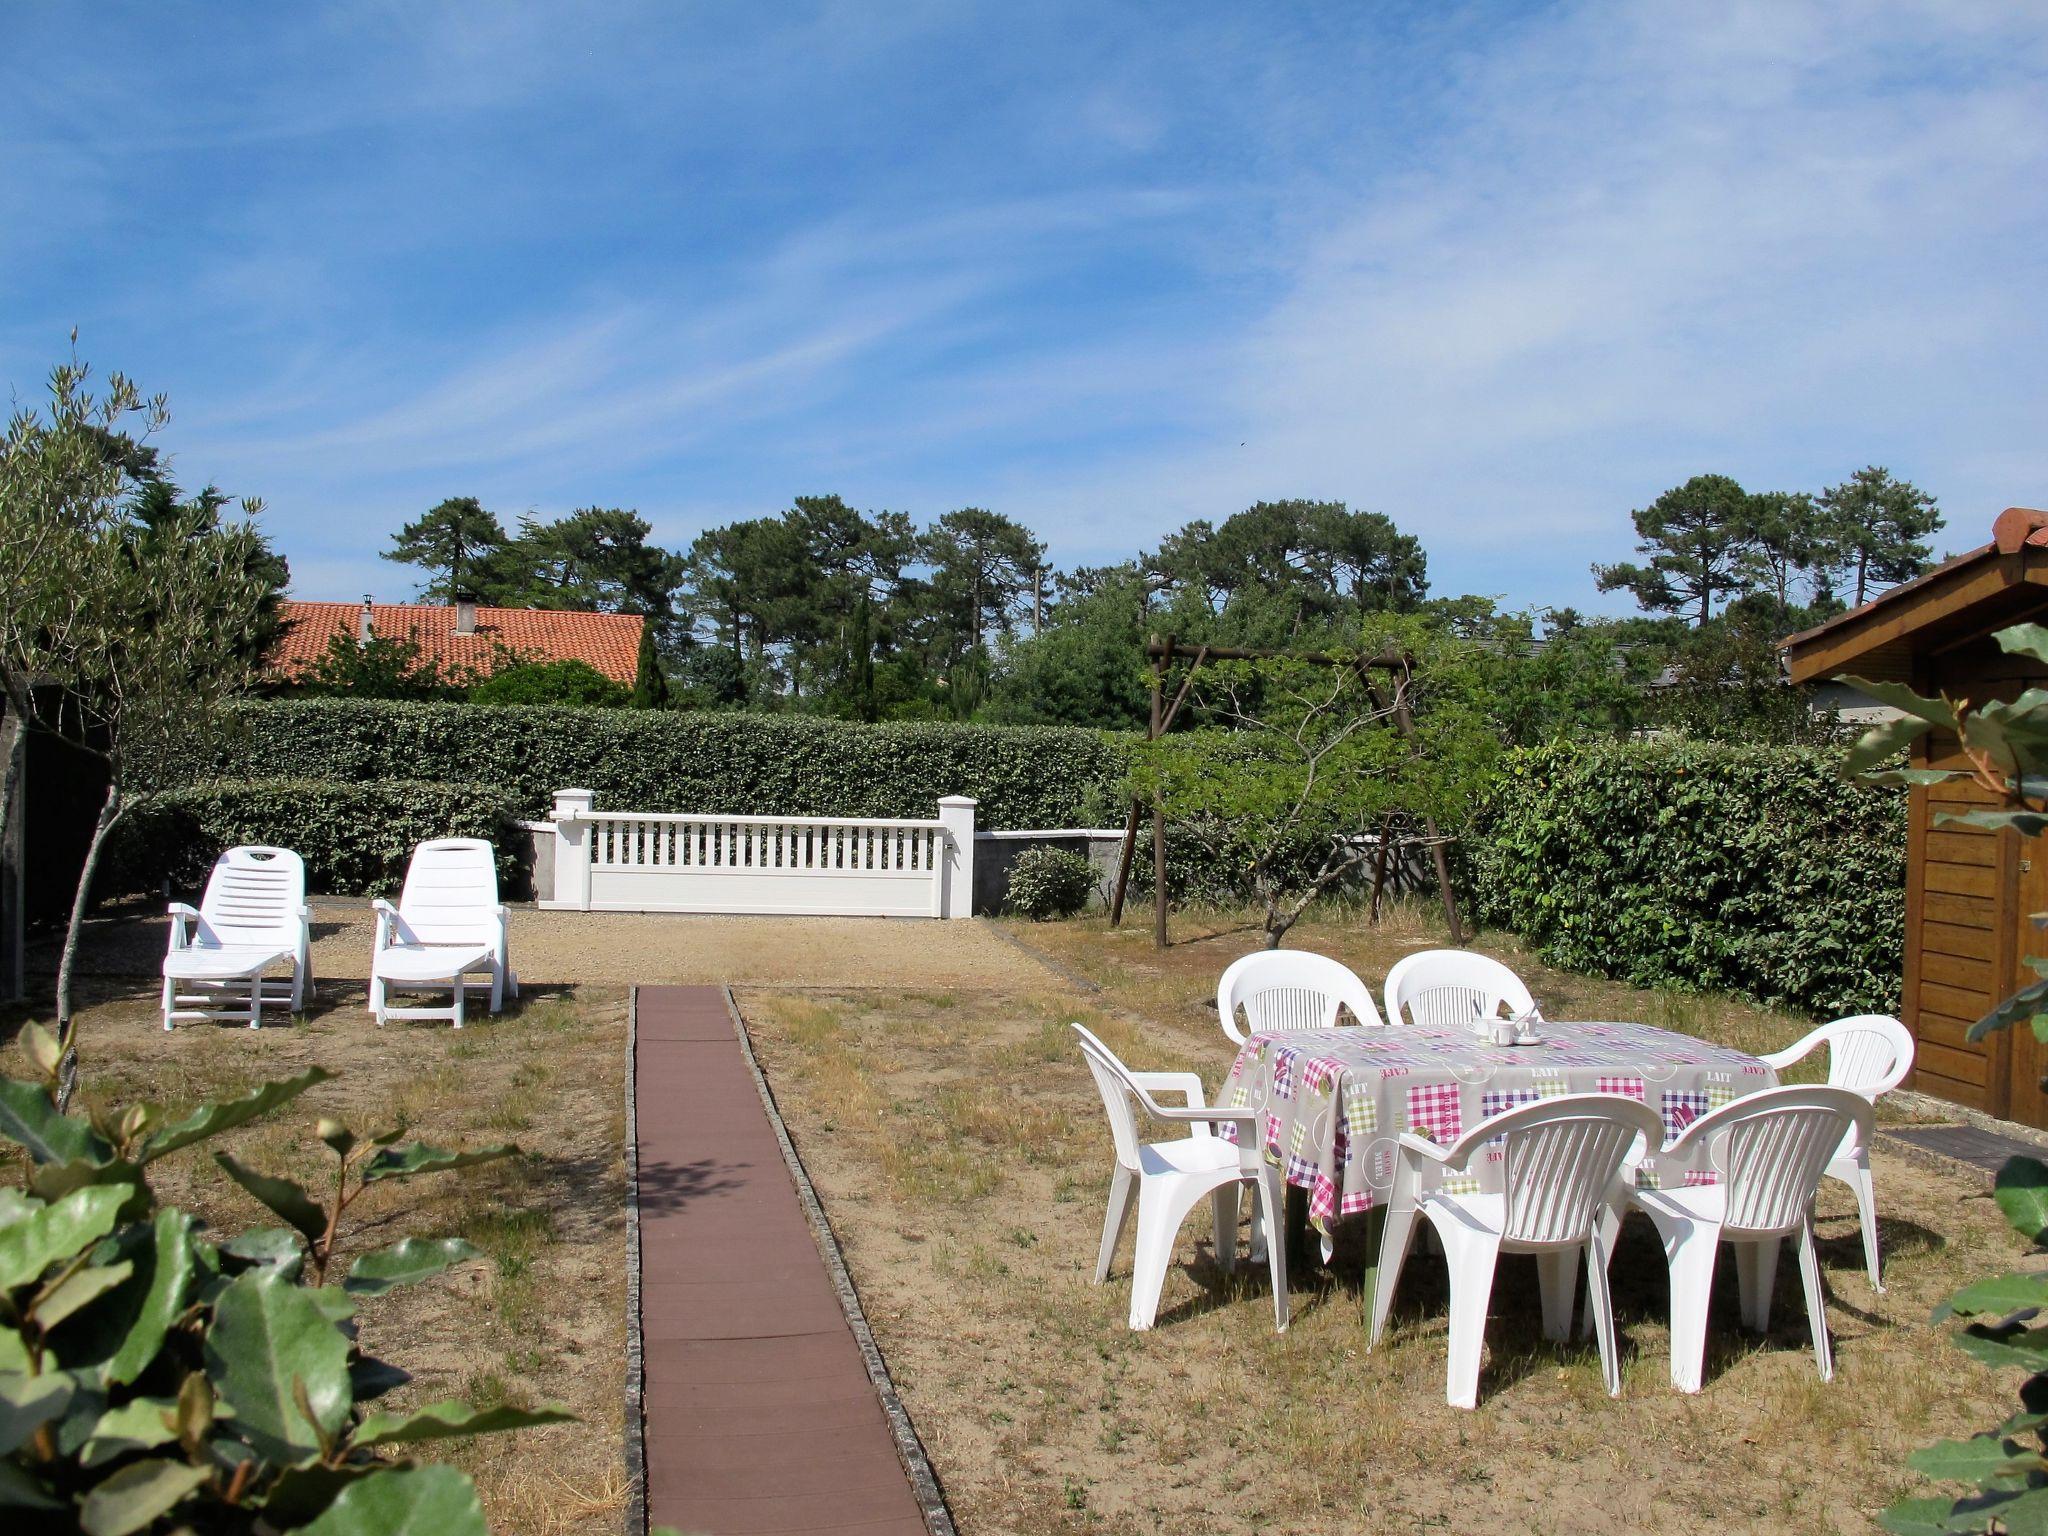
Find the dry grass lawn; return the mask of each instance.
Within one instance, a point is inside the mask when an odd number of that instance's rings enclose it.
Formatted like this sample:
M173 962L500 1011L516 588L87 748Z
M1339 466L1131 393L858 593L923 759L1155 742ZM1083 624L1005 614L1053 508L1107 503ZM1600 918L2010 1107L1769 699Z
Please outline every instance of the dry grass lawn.
M493 1531L539 1536L615 1534L624 1510L623 1412L625 1231L622 1096L627 994L623 988L529 989L524 1006L454 1034L444 1023L394 1023L379 1031L364 1012L363 990L323 982L321 1001L296 1028L249 1029L200 1022L163 1034L155 992L95 979L85 985L82 1094L100 1102L152 1101L179 1109L319 1065L337 1073L268 1119L165 1158L152 1171L158 1198L196 1210L222 1235L277 1222L212 1163L213 1148L319 1189L333 1162L312 1131L319 1116L337 1115L362 1131L405 1119L419 1138L450 1147L516 1142L526 1158L376 1187L351 1209L343 1230L366 1248L410 1235L466 1237L488 1256L423 1285L361 1301L362 1347L415 1375L381 1406L413 1406L454 1396L478 1404L563 1402L580 1422L428 1448L476 1476ZM10 1048L0 1070L25 1071Z
M1349 1231L1330 1270L1296 1265L1293 1327L1276 1337L1262 1279L1220 1276L1210 1260L1206 1214L1190 1218L1153 1333L1126 1330L1129 1238L1108 1287L1090 1284L1109 1168L1108 1129L1065 1025L1078 1017L1140 1068L1195 1066L1214 1088L1231 1060L1211 1008L1215 975L1259 938L1232 920L1180 918L1173 950L1155 953L1146 923L1114 934L1098 919L1006 931L1100 991L1050 981L1002 995L941 990L741 991L740 1002L798 1143L840 1235L882 1344L965 1533L1346 1531L1410 1529L1611 1532L1694 1527L1868 1531L1872 1512L1920 1483L1901 1463L1914 1446L2002 1418L2014 1385L1966 1359L1927 1318L1937 1300L2023 1251L1968 1172L1881 1148L1877 1156L1889 1292L1874 1295L1862 1274L1852 1199L1840 1185L1824 1188L1819 1209L1838 1377L1821 1385L1809 1354L1796 1271L1788 1249L1769 1336L1758 1341L1734 1327L1733 1276L1723 1267L1703 1395L1685 1398L1668 1387L1663 1260L1647 1227L1633 1220L1614 1266L1626 1359L1621 1400L1607 1399L1591 1347L1558 1349L1541 1340L1532 1261L1504 1260L1477 1414L1444 1405L1446 1291L1439 1259L1413 1259L1386 1346L1364 1351L1363 1233ZM1480 944L1516 966L1554 1018L1630 1018L1766 1050L1803 1032L1801 1020L1724 999L1658 994L1554 972L1490 934ZM1340 956L1375 983L1401 952L1436 941L1425 918L1400 913L1377 933L1336 918L1302 925L1290 942Z

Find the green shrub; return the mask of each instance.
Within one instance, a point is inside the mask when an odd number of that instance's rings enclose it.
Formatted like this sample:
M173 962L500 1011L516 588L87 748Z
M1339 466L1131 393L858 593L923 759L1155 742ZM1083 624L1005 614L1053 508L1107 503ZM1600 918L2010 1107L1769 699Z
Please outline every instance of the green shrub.
M1473 902L1479 921L1527 936L1550 963L1643 984L1730 991L1823 1016L1897 1008L1904 943L1905 800L1881 790L1842 782L1839 751L1739 746L1673 740L1534 749L1510 754L1465 844Z
M1083 910L1096 885L1093 867L1085 856L1066 850L1042 846L1024 851L1008 871L1007 906L1014 912L1038 920L1064 918Z
M977 798L980 826L1021 829L1072 826L1086 790L1122 781L1124 751L1118 739L1089 729L920 723L865 724L792 716L511 706L482 710L462 705L324 698L253 702L245 707L219 767L224 778L338 780L407 779L501 787L525 816L544 815L557 788L578 787L595 790L599 810L932 817L939 797L959 793Z
M336 894L396 894L415 843L435 837L482 837L498 848L501 887L509 898L525 894L530 836L516 824L513 799L495 787L385 779L356 781L268 779L171 791L142 802L116 828L96 888L100 896L157 891L167 880L172 890L188 896L202 889L218 853L230 846L253 844L288 847L305 859L309 889Z
M582 660L566 659L553 661L526 663L499 670L469 691L469 703L490 705L556 705L594 707L623 707L628 703L629 690Z
M45 1082L0 1078L0 1134L17 1145L21 1185L0 1190L0 1495L10 1533L82 1531L102 1536L165 1530L243 1533L306 1530L336 1536L429 1529L443 1536L486 1536L472 1481L457 1468L414 1460L415 1447L443 1439L565 1422L569 1413L440 1401L394 1411L376 1402L409 1375L361 1348L354 1318L364 1301L482 1257L460 1238L389 1240L390 1200L369 1225L342 1218L369 1189L519 1154L511 1145L457 1151L403 1140L403 1127L362 1138L334 1119L316 1126L337 1164L315 1192L215 1152L224 1173L284 1223L224 1237L184 1208L157 1205L148 1177L158 1159L265 1115L330 1076L318 1067L176 1117L148 1102L67 1116L53 1102L60 1042L32 1023L23 1039Z

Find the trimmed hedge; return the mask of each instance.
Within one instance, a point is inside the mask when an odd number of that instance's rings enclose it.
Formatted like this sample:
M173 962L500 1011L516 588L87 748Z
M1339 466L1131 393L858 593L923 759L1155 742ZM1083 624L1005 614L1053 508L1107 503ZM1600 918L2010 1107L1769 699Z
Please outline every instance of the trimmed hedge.
M527 706L480 709L458 704L317 698L250 702L217 768L228 779L412 780L497 786L530 818L546 814L557 788L591 788L600 810L761 814L933 817L939 797L961 793L978 799L977 822L984 827L1025 829L1073 826L1089 793L1120 782L1124 755L1115 737L1069 727L1002 727L941 723L864 724L807 717Z
M1673 740L1534 749L1510 753L1466 843L1474 904L1480 921L1520 932L1553 964L1642 984L1729 991L1825 1017L1898 1008L1903 950L1907 802L1902 794L1844 781L1838 751L1715 744Z
M241 844L284 846L298 852L306 863L309 890L326 893L396 895L415 843L435 837L483 837L499 850L501 894L512 900L526 895L531 837L517 825L513 798L494 787L384 779L358 782L272 779L173 791L142 802L116 826L95 890L99 896L159 891L165 884L186 899L201 891L221 850Z

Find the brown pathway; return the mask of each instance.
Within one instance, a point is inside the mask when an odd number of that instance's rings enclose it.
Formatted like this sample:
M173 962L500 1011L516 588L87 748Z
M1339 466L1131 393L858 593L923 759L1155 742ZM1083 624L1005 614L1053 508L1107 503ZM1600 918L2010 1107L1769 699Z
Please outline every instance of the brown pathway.
M926 1536L927 1529L862 1354L811 1230L719 987L657 986L638 988L635 1081L644 1429L648 1523L711 1536L812 1532L873 1536Z

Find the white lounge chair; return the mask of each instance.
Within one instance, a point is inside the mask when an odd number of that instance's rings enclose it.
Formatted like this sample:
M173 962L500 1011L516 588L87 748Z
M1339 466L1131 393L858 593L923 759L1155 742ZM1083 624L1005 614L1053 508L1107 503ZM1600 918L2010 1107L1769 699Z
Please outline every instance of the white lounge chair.
M264 1003L286 1003L293 1014L301 1010L312 981L304 867L300 856L288 849L240 845L221 854L212 870L199 908L171 903L169 944L163 967L162 1009L166 1031L182 1020L215 1019L242 1021L258 1028ZM263 973L279 965L290 965L290 976L266 978Z
M1217 1263L1227 1271L1234 1266L1238 1185L1248 1182L1265 1187L1260 1205L1278 1330L1289 1322L1285 1246L1273 1229L1272 1212L1285 1209L1279 1171L1265 1163L1255 1140L1256 1110L1205 1108L1202 1080L1192 1072L1131 1072L1095 1035L1076 1022L1074 1029L1110 1119L1116 1160L1094 1282L1105 1282L1135 1194L1138 1218L1129 1320L1132 1330L1151 1329L1180 1226L1204 1194L1212 1197ZM1133 1100L1153 1119L1187 1125L1183 1139L1141 1143ZM1237 1144L1211 1134L1211 1123L1227 1121L1240 1126ZM1180 1094L1186 1108L1161 1106L1151 1096L1154 1092Z
M1660 1188L1625 1190L1627 1198L1656 1222L1670 1268L1672 1382L1684 1393L1700 1391L1712 1279L1721 1241L1735 1244L1743 1322L1755 1332L1766 1332L1782 1237L1796 1234L1814 1351L1822 1381L1832 1379L1832 1358L1811 1208L1819 1180L1837 1150L1850 1138L1867 1143L1874 1115L1870 1104L1853 1090L1809 1085L1766 1090L1733 1101L1695 1121L1658 1159ZM1614 1231L1612 1216L1602 1225Z
M463 1026L467 991L488 989L490 1012L499 1012L507 995L518 996L517 978L509 966L508 908L498 901L495 850L482 839L449 838L423 842L415 847L398 905L379 898L373 903L377 921L368 1007L381 1027L389 1018L446 1018L458 1029ZM386 1002L388 989L433 990L446 987L453 993L448 1007L393 1007Z
M1507 966L1489 957L1463 950L1441 949L1424 951L1404 957L1389 972L1384 983L1385 1019L1390 1026L1408 1023L1442 1027L1457 1024L1470 1025L1480 1018L1494 1016L1504 1005L1511 1014L1524 1014L1536 1007L1527 986Z
M1911 1069L1914 1057L1914 1037L1898 1019L1881 1015L1864 1015L1837 1020L1818 1027L1786 1049L1759 1058L1779 1073L1825 1044L1829 1049L1828 1085L1852 1090L1869 1102L1898 1085ZM1857 1198L1867 1269L1873 1290L1883 1292L1873 1184L1867 1141L1853 1142L1845 1140L1823 1172L1849 1185Z
M1225 1034L1238 1046L1247 1038L1237 1023L1240 1007L1253 1033L1335 1027L1341 1006L1349 1009L1358 1025L1379 1026L1382 1021L1366 984L1341 963L1321 955L1299 951L1274 950L1254 952L1233 962L1219 978L1216 1007Z
M1492 1116L1445 1148L1411 1132L1402 1133L1379 1259L1369 1348L1381 1337L1420 1214L1428 1218L1444 1249L1451 1288L1446 1396L1452 1407L1475 1408L1486 1318L1500 1252L1527 1252L1537 1255L1544 1334L1555 1341L1569 1339L1579 1263L1587 1266L1588 1301L1610 1396L1620 1392L1619 1366L1607 1275L1609 1229L1603 1222L1624 1156L1638 1136L1661 1137L1661 1118L1644 1104L1618 1095L1576 1094L1525 1104ZM1443 1175L1470 1175L1500 1141L1501 1193L1453 1193L1441 1186Z

